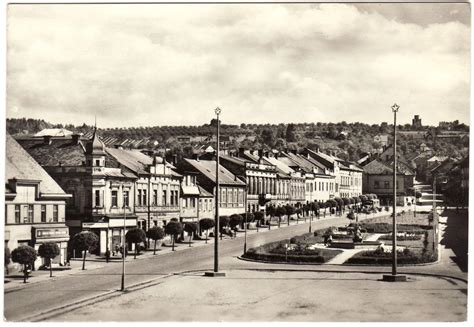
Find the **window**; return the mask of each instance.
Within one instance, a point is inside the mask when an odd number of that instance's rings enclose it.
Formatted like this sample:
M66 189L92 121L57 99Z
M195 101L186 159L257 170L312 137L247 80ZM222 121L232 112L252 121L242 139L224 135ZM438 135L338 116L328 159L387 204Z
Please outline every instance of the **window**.
M167 205L167 192L168 191L164 190L162 192L162 205L165 206Z
M29 205L28 208L28 223L32 223L33 222L34 212L34 207L33 205Z
M221 191L220 207L221 206L226 206L227 202L227 192L225 188L222 188Z
M95 207L99 207L101 206L100 195L100 190L95 190Z
M95 166L100 166L100 160L98 159L96 160L95 161Z
M142 204L142 191L140 188L138 191L138 201L137 201L139 206L143 205Z
M75 199L74 201L75 196L75 192L73 191L68 191L67 193L71 195L71 197L66 199L66 205L69 207L73 207L75 204Z
M390 182L389 181L385 181L384 184L384 188L387 188L385 189L390 188Z
M124 205L125 207L129 207L129 191L127 190L128 191L123 191L123 195Z
M117 207L118 205L118 192L117 190L113 190L112 192L111 190L112 203L112 207Z
M142 190L143 197L142 202L143 205L146 206L148 201L147 200L147 190Z
M153 191L153 205L155 205L155 207L158 203L158 191L159 190L155 189Z
M175 205L179 205L179 201L178 203L179 199L179 193L176 189L175 194Z
M20 224L21 223L20 218L20 205L15 205L15 222L16 224Z
M58 222L58 205L53 205L53 222Z
M174 192L172 189L170 192L170 205L172 206L176 205L174 203Z
M46 205L41 205L41 222L44 223L46 222Z
M376 189L380 188L380 184L379 181L374 181L374 188Z
M194 198L189 199L191 200L191 207L194 208L196 207L196 199Z
M23 207L22 214L23 218L22 223L28 223L28 215L29 207L28 205L24 205Z

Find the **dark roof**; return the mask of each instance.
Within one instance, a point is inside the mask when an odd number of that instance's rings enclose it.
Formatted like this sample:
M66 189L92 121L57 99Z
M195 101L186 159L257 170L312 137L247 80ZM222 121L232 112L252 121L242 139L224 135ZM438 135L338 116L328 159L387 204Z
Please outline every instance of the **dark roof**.
M186 162L200 172L200 173L213 182L215 182L216 178L215 174L216 170L216 161L210 160L202 160L184 159ZM228 185L245 186L245 183L240 180L233 174L228 170L221 165L219 165L219 184Z
M6 158L5 169L6 173L5 176L6 182L11 179L24 180L40 180L40 194L66 194L54 180L18 143L15 139L8 134L6 136Z
M85 148L82 141L75 143L70 139L52 139L50 144L44 143L43 139L33 139L19 139L18 142L41 166L83 166L85 162Z
M145 154L138 150L134 150L110 148L106 148L106 152L112 156L122 165L126 167L132 171L138 174L149 174L146 166L153 165L153 158ZM181 177L182 176L171 169L171 176ZM171 168L171 164L165 163Z
M382 162L376 159L364 166L364 172L365 174L374 175L382 175L391 174L393 173L393 169Z

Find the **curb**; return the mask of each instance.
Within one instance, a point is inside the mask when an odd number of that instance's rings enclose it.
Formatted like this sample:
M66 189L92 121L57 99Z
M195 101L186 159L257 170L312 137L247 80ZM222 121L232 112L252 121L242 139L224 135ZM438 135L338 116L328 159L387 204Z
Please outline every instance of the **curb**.
M150 280L130 285L126 288L124 292L117 290L106 291L106 292L97 295L73 302L65 304L61 306L46 310L46 311L34 314L16 321L14 322L39 322L51 318L76 310L80 308L110 299L116 297L120 296L125 293L128 293L140 290L147 287L158 285L162 279L165 279L169 277L175 276L177 274L169 274L167 275L161 276Z

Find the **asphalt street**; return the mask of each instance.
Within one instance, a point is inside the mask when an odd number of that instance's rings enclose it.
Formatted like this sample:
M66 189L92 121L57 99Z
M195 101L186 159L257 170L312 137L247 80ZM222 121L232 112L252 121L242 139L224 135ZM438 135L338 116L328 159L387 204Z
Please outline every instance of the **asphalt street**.
M121 274L121 262L113 262L107 266L99 269L88 271L53 279L39 283L34 283L5 293L4 302L4 316L9 321L18 321L35 314L39 313L109 291L118 290L120 286ZM153 257L126 263L126 284L134 284L144 282L165 275L194 270L206 269L213 270L213 256L214 244L209 244L205 246L195 247L173 253L168 253ZM249 235L247 242L249 248L273 241L284 239L307 232L309 223L300 222L300 224L282 228L272 227L271 231L260 232ZM219 256L222 261L220 269L224 270L231 267L225 263L232 263L237 260L225 260L234 258L242 254L244 238L240 237L233 239L225 239L219 243ZM313 221L313 230L349 223L346 218L331 218Z

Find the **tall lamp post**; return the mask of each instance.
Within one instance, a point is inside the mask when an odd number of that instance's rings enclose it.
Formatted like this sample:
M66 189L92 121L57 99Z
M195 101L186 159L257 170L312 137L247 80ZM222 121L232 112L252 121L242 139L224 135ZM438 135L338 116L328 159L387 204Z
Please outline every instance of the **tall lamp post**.
M218 238L219 230L219 185L219 148L220 144L219 135L220 122L219 117L221 110L218 106L215 110L215 113L217 117L217 128L216 132L217 136L216 143L216 178L215 185L216 183L215 192L216 190L215 199L215 221L214 244L214 270L211 272L205 272L205 276L212 277L225 277L225 272L219 272L218 249L219 236Z
M248 189L248 185L247 178L245 178L246 183L246 187L244 197L245 195L245 201L244 208L245 214L244 233L244 249L243 253L244 255L247 251L247 227L248 215L247 204L248 198L247 200Z
M392 221L393 225L392 238L392 275L383 275L383 280L386 281L396 282L397 281L406 281L406 275L397 275L397 237L396 214L396 192L397 184L396 186L397 172L397 165L396 142L396 115L400 107L395 103L391 108L394 115L393 145L393 208L393 214Z

